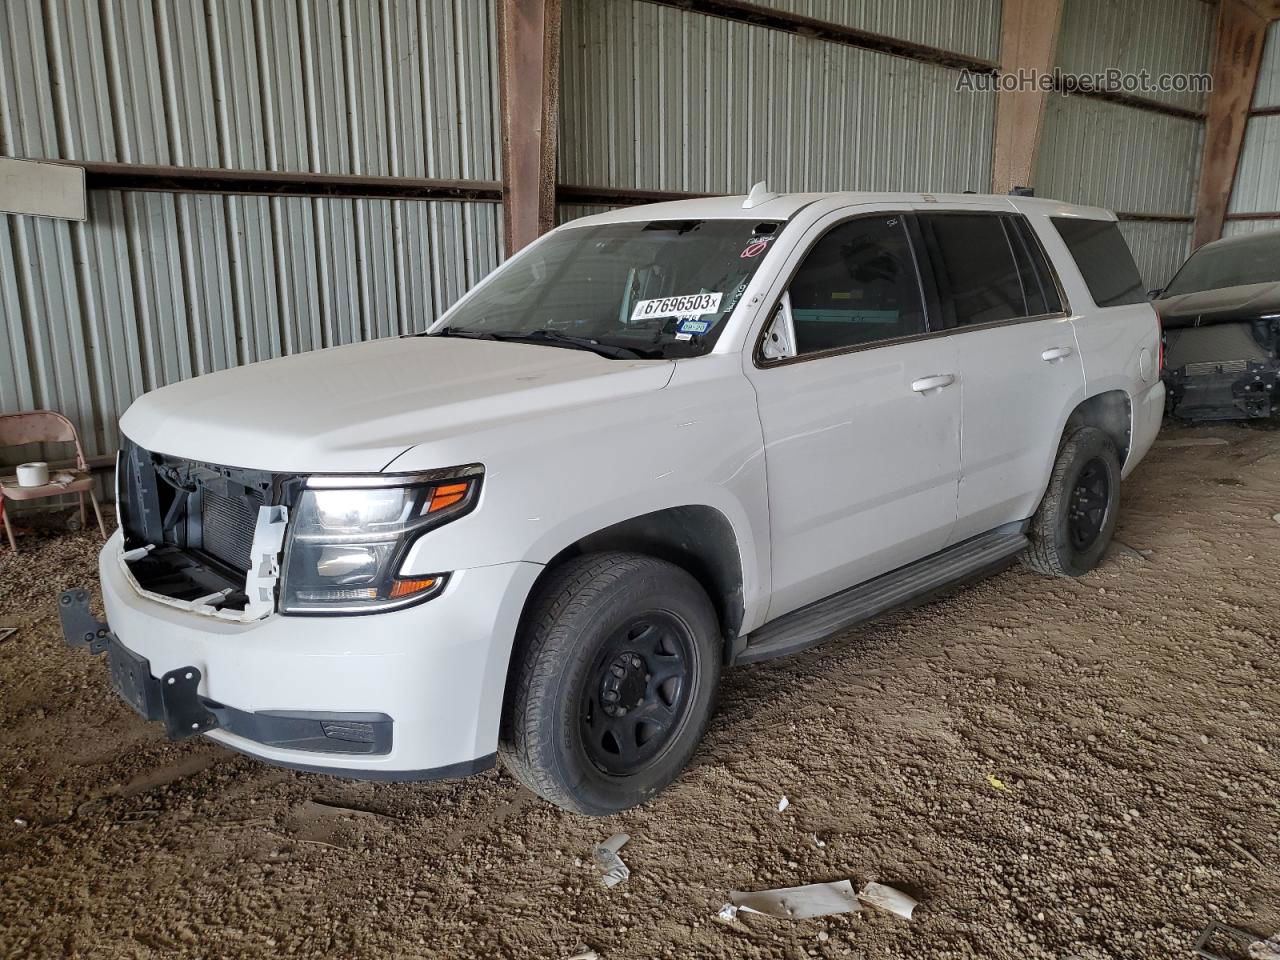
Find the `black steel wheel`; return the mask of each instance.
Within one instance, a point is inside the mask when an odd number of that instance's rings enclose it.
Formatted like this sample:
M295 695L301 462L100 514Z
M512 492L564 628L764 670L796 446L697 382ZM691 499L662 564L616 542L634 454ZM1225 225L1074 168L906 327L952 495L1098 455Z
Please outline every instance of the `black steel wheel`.
M1028 533L1030 544L1022 556L1023 565L1038 572L1059 577L1080 577L1100 563L1110 542L1118 516L1121 464L1114 444L1106 433L1094 427L1084 427L1074 431L1062 442L1044 498L1030 522Z
M602 647L581 696L580 729L584 749L593 764L609 775L630 776L641 770L657 756L677 732L688 706L695 641L688 626L666 611L636 618L615 632Z
M591 815L607 815L642 803L677 777L694 752L713 708L723 652L718 620L707 593L688 572L664 560L631 553L600 553L573 558L550 571L536 588L523 620L509 672L499 749L507 769L529 788L560 807Z
M1085 550L1094 543L1103 528L1111 502L1110 493L1110 471L1101 458L1094 457L1084 464L1072 489L1068 507L1068 530L1072 545L1078 551Z

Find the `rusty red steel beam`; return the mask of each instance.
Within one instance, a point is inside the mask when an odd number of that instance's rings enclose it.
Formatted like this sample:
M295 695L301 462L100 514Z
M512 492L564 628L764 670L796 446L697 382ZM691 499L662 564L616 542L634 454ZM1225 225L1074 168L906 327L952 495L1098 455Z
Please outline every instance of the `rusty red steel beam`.
M1222 0L1219 10L1217 40L1212 71L1213 88L1209 98L1202 162L1198 186L1193 249L1220 237L1235 179L1269 22L1243 0Z
M561 0L500 0L498 9L499 70L502 160L505 179L502 192L506 246L510 256L555 225L555 173L559 91Z

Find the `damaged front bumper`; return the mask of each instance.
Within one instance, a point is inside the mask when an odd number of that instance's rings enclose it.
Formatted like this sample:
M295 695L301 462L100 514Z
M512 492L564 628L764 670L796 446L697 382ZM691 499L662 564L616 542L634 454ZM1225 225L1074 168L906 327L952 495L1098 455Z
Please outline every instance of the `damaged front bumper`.
M201 673L195 666L181 667L167 672L158 678L152 675L149 662L123 646L105 623L96 619L89 610L87 590L75 589L63 592L59 600L59 611L65 642L74 648L86 647L93 656L106 652L112 687L118 695L146 720L162 722L170 739L177 740L203 733L220 725L218 719L197 694Z
M273 764L359 779L401 781L464 776L494 763L509 654L525 598L542 567L521 561L452 572L447 587L430 602L370 616L293 617L275 613L259 620L237 621L163 603L139 589L121 560L124 534L117 530L101 551L99 568L105 624L90 616L83 599L72 598L67 615L68 641L103 654L116 643L147 663L147 672L161 687L160 700L144 700L149 714L170 729L164 714L165 679L176 672L174 688L189 670L200 679L193 695L217 723L199 732L220 744ZM172 733L190 735L179 719L183 711L174 707Z
M201 671L194 665L179 666L155 677L149 660L125 647L105 623L96 619L90 612L88 591L80 588L63 592L58 603L65 643L74 648L87 648L90 654L107 656L112 688L134 711L147 720L162 724L170 740L179 740L220 729L259 744L300 751L377 756L384 756L391 752L393 720L382 713L331 713L288 711L249 712L200 696Z

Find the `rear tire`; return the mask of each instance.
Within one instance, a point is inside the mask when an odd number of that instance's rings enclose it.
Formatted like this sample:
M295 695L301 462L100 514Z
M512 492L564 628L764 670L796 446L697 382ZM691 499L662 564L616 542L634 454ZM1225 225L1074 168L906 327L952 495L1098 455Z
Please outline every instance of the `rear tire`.
M1023 565L1042 574L1059 577L1079 577L1093 569L1100 563L1110 543L1118 516L1121 466L1114 444L1104 432L1094 427L1084 427L1073 432L1061 446L1045 496L1032 520L1028 534L1031 542L1021 557Z
M520 630L509 676L499 750L506 768L525 785L558 807L586 815L608 815L644 802L678 776L697 747L711 713L720 673L721 641L716 614L705 591L686 571L657 558L631 553L597 553L571 559L551 572L531 601Z

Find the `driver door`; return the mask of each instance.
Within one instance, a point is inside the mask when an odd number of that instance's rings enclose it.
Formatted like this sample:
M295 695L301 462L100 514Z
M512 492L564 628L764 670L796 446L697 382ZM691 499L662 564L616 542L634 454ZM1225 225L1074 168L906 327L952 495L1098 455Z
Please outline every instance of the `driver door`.
M960 457L960 390L954 337L930 335L922 286L905 213L883 212L850 218L847 210L819 222L760 343L746 371L755 388L764 438L770 517L773 594L767 616L772 619L942 549L955 525Z

